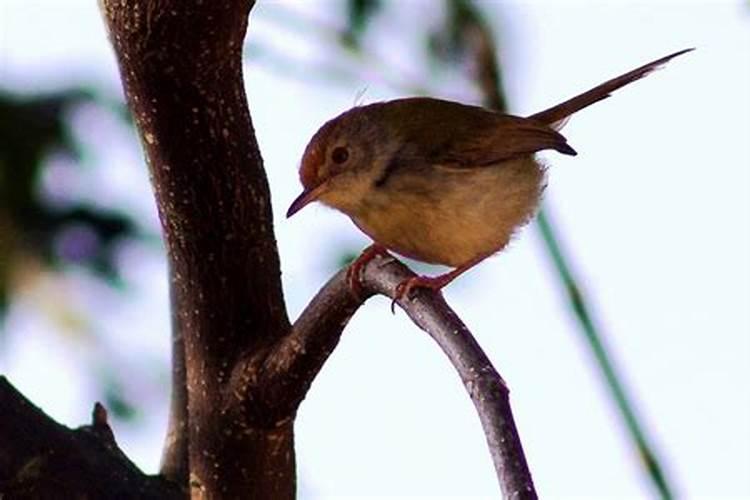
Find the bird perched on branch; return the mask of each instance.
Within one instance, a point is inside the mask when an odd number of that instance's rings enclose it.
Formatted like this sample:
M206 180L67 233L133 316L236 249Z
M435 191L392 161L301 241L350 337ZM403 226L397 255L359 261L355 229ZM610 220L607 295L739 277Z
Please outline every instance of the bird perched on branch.
M361 268L377 254L387 254L387 250L424 262L454 267L451 271L434 277L416 276L402 282L397 289L397 298L407 296L415 286L439 290L465 271L506 246L518 228L530 220L538 206L545 181L545 168L533 157L536 152L550 149L566 155L577 154L559 130L573 113L610 96L612 92L647 75L670 60L694 49L685 49L656 60L608 81L562 103L527 117L512 116L469 105L426 97L412 97L354 107L324 124L307 145L301 162L300 177L304 190L292 203L287 213L288 218L313 201L319 201L348 215L356 225L374 241L349 268L350 283L356 292Z

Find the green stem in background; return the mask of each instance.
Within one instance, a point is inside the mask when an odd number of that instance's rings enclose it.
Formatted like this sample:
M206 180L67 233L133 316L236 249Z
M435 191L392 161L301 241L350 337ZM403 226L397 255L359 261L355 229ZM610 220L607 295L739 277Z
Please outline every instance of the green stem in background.
M570 304L585 337L604 376L608 388L612 394L617 406L623 417L627 428L635 444L641 459L651 480L657 488L662 499L668 500L673 498L672 490L660 464L646 436L628 395L609 354L602 337L594 323L585 299L569 266L546 210L542 208L537 217L537 226L542 234L545 245L567 294Z
M542 234L546 250L552 259L559 278L565 288L572 308L584 337L590 348L619 410L644 466L646 474L654 485L662 499L669 500L673 498L672 489L654 452L652 446L647 439L633 405L615 368L601 335L593 321L586 301L561 249L547 210L542 208L537 218L538 226ZM493 30L476 4L470 0L447 0L448 11L454 25L452 29L465 34L463 41L466 47L472 47L477 68L475 79L483 94L485 106L506 113L507 100L504 93L501 76L501 66L498 56L498 44L494 37Z

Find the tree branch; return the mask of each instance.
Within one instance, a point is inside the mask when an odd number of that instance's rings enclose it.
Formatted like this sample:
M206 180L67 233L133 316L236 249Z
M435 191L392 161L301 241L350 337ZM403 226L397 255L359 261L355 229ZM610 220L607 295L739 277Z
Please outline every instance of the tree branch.
M502 492L506 498L537 498L511 411L507 386L468 329L443 299L442 294L430 290L418 289L411 300L399 299L398 303L416 325L429 334L444 352L458 373L475 406L485 433ZM290 383L280 376L277 384L279 394L287 389L300 391L287 396L296 401L301 400L307 388L338 340L341 332L356 309L367 298L377 293L394 298L397 284L416 275L399 261L378 256L367 264L362 273L362 286L365 293L361 299L355 299L349 289L344 269L335 275L319 292L294 325L293 332L279 347L286 352L284 365L277 373L289 375L295 383Z
M100 404L95 405L91 425L72 430L55 422L20 394L4 377L0 376L0 484L0 498L110 498L171 499L184 498L185 494L178 486L160 477L145 475L124 455L117 445L107 421L106 412Z
M400 299L398 303L417 326L426 331L441 348L458 373L475 406L483 427L503 495L507 499L527 499L536 498L534 486L515 424L510 405L508 388L469 330L445 301L441 293L418 288L415 298L408 300ZM386 263L379 257L367 266L364 273L364 284L367 289L394 298L396 285L415 274L395 259Z
M263 377L262 385L268 393L263 399L267 401L273 401L276 406L274 411L281 415L288 414L296 409L305 396L313 380L337 344L346 325L356 311L372 293L368 291L358 298L351 293L346 276L346 268L334 275L321 289L311 301L294 324L290 333L276 344L258 371Z

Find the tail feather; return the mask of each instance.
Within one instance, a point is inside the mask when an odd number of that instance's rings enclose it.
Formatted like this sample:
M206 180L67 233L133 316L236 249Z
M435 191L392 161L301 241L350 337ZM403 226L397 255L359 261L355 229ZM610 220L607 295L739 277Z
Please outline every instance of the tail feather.
M612 92L630 83L646 76L675 57L694 50L694 48L687 48L651 62L599 85L588 91L550 108L530 116L529 118L542 122L556 129L560 129L566 123L569 116L586 107L610 96Z

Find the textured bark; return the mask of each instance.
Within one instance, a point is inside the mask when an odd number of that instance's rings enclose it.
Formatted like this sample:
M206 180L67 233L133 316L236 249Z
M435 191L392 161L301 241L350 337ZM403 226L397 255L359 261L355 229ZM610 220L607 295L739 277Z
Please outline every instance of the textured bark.
M127 98L145 149L168 252L176 349L184 347L185 381L175 369L171 430L162 471L183 483L189 476L194 495L254 498L292 498L296 487L291 414L265 410L275 406L254 383L255 372L246 373L250 380L231 376L239 362L259 369L270 346L290 329L281 292L279 260L273 233L269 191L244 92L241 52L252 2L245 0L210 2L175 0L103 1L102 7L122 76ZM178 393L186 385L186 402Z
M185 353L184 340L180 332L173 326L172 335L172 358L171 362L172 386L170 397L170 416L163 450L160 470L163 475L180 484L187 485L189 480L188 439L188 419ZM176 309L172 306L172 325L176 325L178 323L174 313Z
M91 425L72 430L55 422L15 390L5 378L0 376L0 498L17 499L62 498L115 498L164 499L183 498L184 494L173 484L158 477L144 475L117 447L103 408L97 404L94 410Z
M467 327L445 301L441 293L426 289L418 289L412 299L399 298L397 302L415 324L429 335L439 346L455 369L474 405L483 428L501 491L505 499L534 500L537 496L511 409L508 387ZM346 273L342 271L333 277L320 291L295 324L296 336L316 338L322 336L318 330L327 322L344 324L349 320L351 308L356 303L346 283ZM404 281L416 275L405 266L393 258L377 256L363 270L362 277L363 299L378 293L395 299L397 286ZM336 304L336 307L316 307L316 305Z

